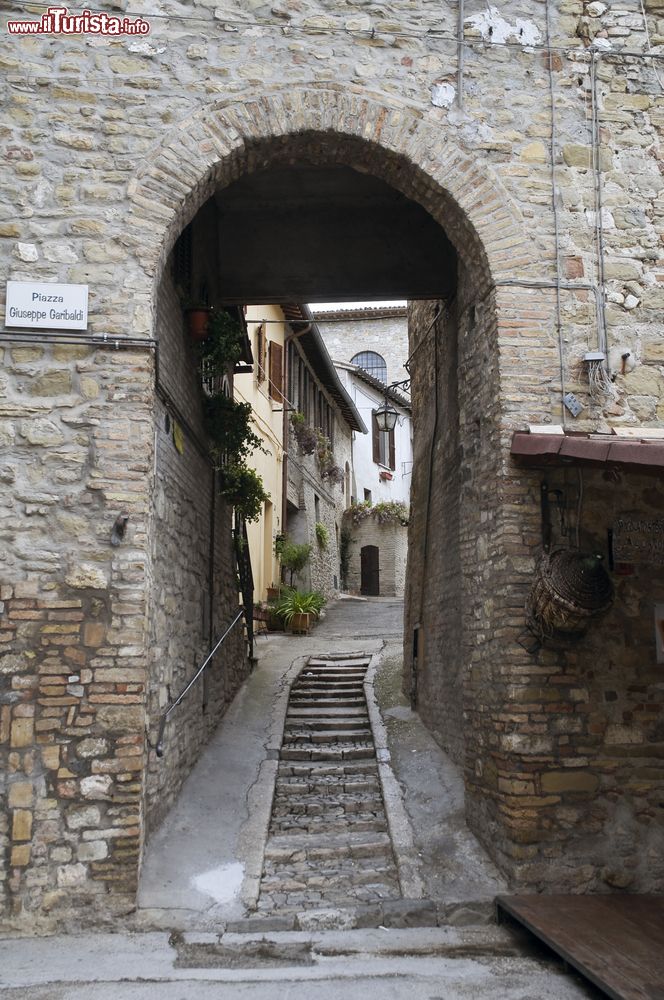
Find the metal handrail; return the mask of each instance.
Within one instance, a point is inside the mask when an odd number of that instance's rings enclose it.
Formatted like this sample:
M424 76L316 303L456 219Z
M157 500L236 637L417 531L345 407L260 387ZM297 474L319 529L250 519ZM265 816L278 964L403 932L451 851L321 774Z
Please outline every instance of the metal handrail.
M163 757L164 749L163 743L164 739L165 727L172 712L177 708L205 670L207 666L214 656L226 638L244 614L244 608L241 608L229 626L211 650L206 658L196 673L187 684L180 694L162 715L160 722L157 741L155 748L157 757Z

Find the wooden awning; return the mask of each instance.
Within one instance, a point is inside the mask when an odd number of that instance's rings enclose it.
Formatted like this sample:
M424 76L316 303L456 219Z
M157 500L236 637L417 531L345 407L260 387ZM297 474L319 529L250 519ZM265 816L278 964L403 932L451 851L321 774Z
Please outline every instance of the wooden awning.
M611 435L575 434L542 434L516 431L512 437L511 454L519 465L535 467L580 464L597 467L615 465L641 472L660 471L664 468L664 440L620 439Z

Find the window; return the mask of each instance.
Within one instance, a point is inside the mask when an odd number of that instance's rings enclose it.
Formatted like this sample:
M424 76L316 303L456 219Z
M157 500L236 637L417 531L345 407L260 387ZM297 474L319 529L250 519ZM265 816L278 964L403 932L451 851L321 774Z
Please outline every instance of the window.
M351 363L364 370L369 374L383 382L387 383L387 366L385 360L380 354L370 351L366 351L357 354L351 359Z
M372 451L373 461L378 464L385 466L392 470L396 469L395 454L395 437L394 430L388 432L379 430L376 415L376 411L372 411Z
M280 402L283 400L283 347L272 340L269 345L269 393L271 398Z
M364 501L367 502L367 500L370 504L372 501L372 493L370 489L364 488Z

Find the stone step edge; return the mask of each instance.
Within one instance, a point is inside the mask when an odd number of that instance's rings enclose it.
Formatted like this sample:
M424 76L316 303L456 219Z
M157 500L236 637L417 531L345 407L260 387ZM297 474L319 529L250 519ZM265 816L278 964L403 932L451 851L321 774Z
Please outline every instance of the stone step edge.
M492 900L445 903L432 900L417 900L399 899L359 905L354 907L309 909L279 916L249 916L226 924L225 932L236 934L258 934L285 931L355 930L377 928L397 929L418 928L446 928L455 929L496 927L496 907Z

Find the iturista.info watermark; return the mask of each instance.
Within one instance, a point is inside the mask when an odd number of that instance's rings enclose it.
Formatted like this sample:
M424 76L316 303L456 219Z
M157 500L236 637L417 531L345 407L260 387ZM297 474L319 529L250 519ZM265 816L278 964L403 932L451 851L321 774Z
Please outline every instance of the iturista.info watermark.
M49 7L41 16L39 20L11 20L7 22L7 30L10 35L37 35L42 34L53 35L64 34L127 35L147 35L150 31L150 24L141 17L121 16L85 9L79 13L71 13L67 7Z

